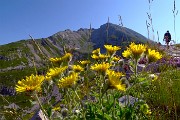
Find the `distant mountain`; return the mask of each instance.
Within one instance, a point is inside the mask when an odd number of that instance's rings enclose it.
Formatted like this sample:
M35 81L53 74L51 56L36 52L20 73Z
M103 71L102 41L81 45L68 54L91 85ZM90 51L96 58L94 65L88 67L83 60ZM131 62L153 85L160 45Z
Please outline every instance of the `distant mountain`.
M81 28L80 29L76 31L72 31L68 29L64 31L61 31L47 38L44 38L32 40L23 40L16 42L15 42L0 46L0 83L5 82L2 80L14 80L18 79L23 76L20 75L15 77L13 76L18 74L16 73L24 72L23 74L29 73L29 74L34 72L34 70L33 66L35 65L39 68L43 67L47 62L47 59L51 57L57 57L63 55L65 48L65 50L73 52L74 56L74 59L78 59L82 58L92 51L95 48L101 48L103 53L104 51L103 45L106 44L118 45L125 48L131 41L133 41L137 43L145 43L149 40L148 39L142 35L128 28L123 27L110 23L109 24L105 24L101 26L97 29L93 29ZM108 32L108 37L107 34L107 30Z
M94 29L92 33L92 38L91 36L92 41L95 45L94 44L94 48L98 48L99 47L103 49L104 48L103 45L106 44L119 45L117 46L126 47L130 42L141 43L145 43L149 40L147 38L140 34L128 28L120 26L115 24L109 23L110 24L105 24L99 27L101 28L97 29ZM108 33L108 38L107 35L107 31Z

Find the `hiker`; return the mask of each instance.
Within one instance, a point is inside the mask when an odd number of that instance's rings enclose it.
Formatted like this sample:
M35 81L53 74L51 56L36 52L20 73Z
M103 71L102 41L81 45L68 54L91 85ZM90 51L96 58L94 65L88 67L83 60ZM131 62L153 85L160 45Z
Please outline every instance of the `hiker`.
M171 40L171 35L168 30L167 31L164 35L164 37L163 41L165 41L167 45L168 50L169 48L169 43Z

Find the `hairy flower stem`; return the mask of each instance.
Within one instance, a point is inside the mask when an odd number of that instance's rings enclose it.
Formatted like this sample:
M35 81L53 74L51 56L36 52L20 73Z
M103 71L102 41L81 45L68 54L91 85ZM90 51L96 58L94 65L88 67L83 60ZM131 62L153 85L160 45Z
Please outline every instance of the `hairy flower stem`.
M112 94L113 94L113 108L112 112L112 116L115 120L116 115L115 117L115 111L116 103L116 99L114 94L114 90Z
M137 78L137 67L138 59L135 59L135 69L134 67L135 71L134 69L135 73L135 77Z
M44 114L45 115L47 115L45 116L49 119L47 120L52 120L48 115L44 108L43 107L40 101L36 91L35 92L35 97L37 100L40 107L40 108ZM44 115L44 119L47 119L45 117Z
M103 111L103 100L102 101L103 97L102 99L103 91L104 81L103 83L104 79L103 81L103 75L101 74L99 74L99 78L100 77L97 81L97 85L99 88L99 95L98 93L99 99L99 103L101 107L102 111ZM103 112L103 116L104 116L104 112Z
M8 104L10 104L8 100L2 95L0 93L0 95L4 101L5 100Z
M73 89L73 90L79 101L81 106L82 111L82 115L84 119L86 118L85 115L86 110L85 110L82 102L76 90L77 89Z

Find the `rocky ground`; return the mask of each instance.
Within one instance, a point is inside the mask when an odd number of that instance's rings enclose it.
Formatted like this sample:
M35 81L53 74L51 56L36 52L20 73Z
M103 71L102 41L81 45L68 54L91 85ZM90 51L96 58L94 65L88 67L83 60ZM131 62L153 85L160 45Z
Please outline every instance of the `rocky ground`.
M174 61L173 65L174 63L178 68L179 70L180 68L180 48L173 45L170 46L168 50L167 47L165 45L161 45L160 47L159 45L159 49L162 51L165 51L167 54L171 56L173 63ZM8 95L13 96L11 95L16 95L14 88L9 87L11 88L9 88L5 86L0 86L0 94L3 95ZM53 95L57 97L57 100L55 101L59 101L61 97L59 96L57 96L58 91L56 87L55 86L54 92L53 90L52 94L53 92L52 97ZM16 105L17 104L12 103L8 106L6 106L4 107L17 109L20 107ZM41 116L41 111L38 111L32 118L32 120L36 119ZM38 108L39 110L39 106L37 105L33 106L29 111L31 111L32 112L37 110ZM127 103L126 98L124 95L123 97L119 98L119 100L122 104L125 103L121 101L126 101ZM133 98L131 95L130 98L132 97L132 99L130 99L130 104L132 101L132 105L136 100L136 98ZM43 97L42 100L43 101L44 101ZM155 67L157 64L156 62ZM151 66L151 67L155 68L152 66ZM40 119L42 119L41 117Z

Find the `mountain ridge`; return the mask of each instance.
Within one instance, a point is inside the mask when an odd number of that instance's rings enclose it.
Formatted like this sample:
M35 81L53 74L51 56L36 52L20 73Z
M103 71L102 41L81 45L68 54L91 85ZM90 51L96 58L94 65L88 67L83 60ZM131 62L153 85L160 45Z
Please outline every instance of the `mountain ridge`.
M100 28L94 29L81 28L76 31L72 31L69 29L62 31L56 33L46 38L35 39L33 40L30 39L26 40L22 40L3 45L0 45L0 81L5 78L7 77L5 72L17 70L22 71L26 69L32 69L34 65L35 65L40 68L44 66L47 64L48 58L55 57L59 57L63 55L65 51L64 50L71 52L73 52L74 57L73 55L74 60L81 59L85 56L86 56L92 52L92 50L101 47L103 53L104 51L104 44L109 44L121 46L123 51L123 46L124 48L131 42L141 43L145 43L149 40L148 39L142 35L128 28L123 27L115 24L110 23L108 24L107 23L102 25L101 24ZM108 25L108 38L107 35L107 25Z

